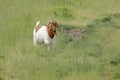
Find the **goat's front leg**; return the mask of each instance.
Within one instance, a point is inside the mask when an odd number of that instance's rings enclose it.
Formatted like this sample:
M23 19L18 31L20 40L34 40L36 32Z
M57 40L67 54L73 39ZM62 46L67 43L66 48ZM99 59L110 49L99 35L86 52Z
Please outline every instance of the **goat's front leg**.
M55 47L55 39L56 35L53 39L52 44L53 47Z
M48 52L52 46L51 44L48 44Z

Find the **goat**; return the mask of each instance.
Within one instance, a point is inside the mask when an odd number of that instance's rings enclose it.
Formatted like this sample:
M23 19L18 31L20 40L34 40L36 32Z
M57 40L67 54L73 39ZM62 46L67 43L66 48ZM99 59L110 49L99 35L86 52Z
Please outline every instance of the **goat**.
M33 41L35 46L38 44L36 43L40 43L44 42L48 47L48 51L50 49L55 42L56 32L57 28L59 28L59 27L56 21L52 21L47 24L46 26L42 26L40 23L40 22L39 20L36 24L36 25L33 31Z

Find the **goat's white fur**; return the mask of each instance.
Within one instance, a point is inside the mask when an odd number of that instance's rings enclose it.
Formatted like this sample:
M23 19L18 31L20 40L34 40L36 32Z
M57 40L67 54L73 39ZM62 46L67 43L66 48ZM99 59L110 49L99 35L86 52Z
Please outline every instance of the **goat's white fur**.
M48 47L48 51L50 48L50 46L51 48L54 42L55 44L55 35L54 38L50 38L49 34L48 36L47 26L41 26L41 28L36 32L35 33L35 29L40 23L40 22L39 20L36 24L36 25L33 31L33 41L35 46L38 44L36 43L40 43L44 42Z

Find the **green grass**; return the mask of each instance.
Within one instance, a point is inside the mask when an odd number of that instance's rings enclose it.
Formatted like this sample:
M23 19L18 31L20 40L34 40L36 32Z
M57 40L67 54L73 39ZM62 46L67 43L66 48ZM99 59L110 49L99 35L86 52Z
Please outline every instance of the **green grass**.
M120 42L120 14L120 10L119 12L120 6L120 0L100 0L102 1L96 0L11 0L0 0L0 80L119 80L120 78L120 46L119 48ZM33 43L32 34L36 21L40 20L42 25L46 25L49 21L55 19L60 26L62 32L58 31L55 47L48 51L47 50L47 46L43 44L38 46L39 47L34 47ZM71 41L71 37L67 35L64 31L66 29L71 29L74 28L83 28L86 32L84 34L85 38Z

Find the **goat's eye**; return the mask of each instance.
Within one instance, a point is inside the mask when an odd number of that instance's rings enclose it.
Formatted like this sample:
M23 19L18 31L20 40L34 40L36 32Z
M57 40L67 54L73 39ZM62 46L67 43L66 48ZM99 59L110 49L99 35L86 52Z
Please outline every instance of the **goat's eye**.
M54 33L56 33L56 30L54 30Z

